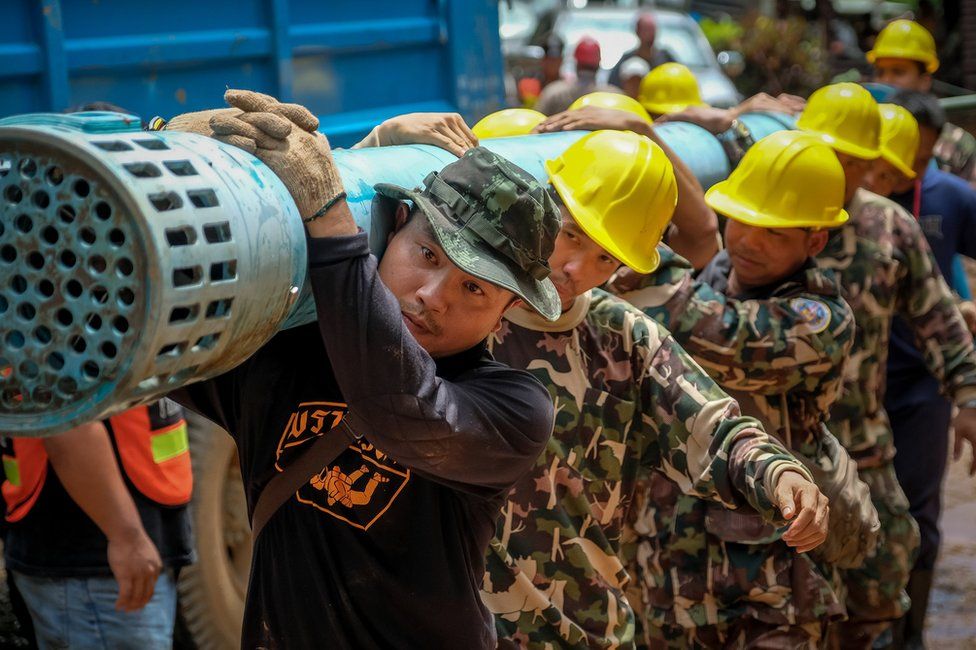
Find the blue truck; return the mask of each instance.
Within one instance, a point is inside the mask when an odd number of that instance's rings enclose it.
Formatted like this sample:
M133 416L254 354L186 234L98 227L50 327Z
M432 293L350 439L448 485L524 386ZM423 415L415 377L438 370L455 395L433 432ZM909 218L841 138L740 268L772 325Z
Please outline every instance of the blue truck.
M378 123L391 116L414 111L457 111L470 121L504 106L503 62L498 35L498 0L227 0L148 2L125 0L4 0L0 32L0 117L22 113L63 110L92 102L111 102L145 119L222 106L225 87L253 89L306 105L322 119L321 129L339 146L350 146Z

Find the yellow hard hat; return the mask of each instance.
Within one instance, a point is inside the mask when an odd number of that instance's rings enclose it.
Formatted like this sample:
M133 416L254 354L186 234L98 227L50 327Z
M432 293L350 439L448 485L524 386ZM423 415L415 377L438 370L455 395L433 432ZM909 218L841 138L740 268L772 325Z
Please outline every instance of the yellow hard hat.
M884 58L896 58L913 60L923 63L928 73L933 73L939 68L939 64L934 39L930 32L918 23L910 20L901 19L894 21L885 27L878 35L873 49L866 53L867 62L874 64L877 59Z
M845 173L833 150L816 137L797 131L781 131L761 139L748 150L729 178L714 185L705 193L705 201L715 211L739 222L762 228L835 228L846 222L849 216L843 208L845 193Z
M677 186L672 164L662 149L648 138L628 131L601 130L588 134L570 146L555 160L546 161L545 166L552 184L580 228L610 254L639 273L649 273L657 267L660 258L656 248L673 213L677 199Z
M918 124L915 118L908 110L901 106L893 104L879 104L882 121L881 138L881 157L892 165L908 178L912 179L916 177L913 167L920 139Z
M866 88L854 83L846 82L829 85L818 89L809 98L796 124L798 129L814 134L837 151L860 159L873 160L880 156L880 116L877 103Z
M547 118L543 113L531 109L519 108L512 108L498 111L485 116L471 129L479 139L485 139L526 135L531 133L532 129Z
M568 110L576 110L588 106L627 111L649 122L652 121L648 113L638 101L626 95L618 93L600 91L590 93L578 98L570 105Z
M703 105L697 80L689 68L679 63L665 63L653 69L642 79L639 89L638 100L650 113L661 115L680 111L691 105Z

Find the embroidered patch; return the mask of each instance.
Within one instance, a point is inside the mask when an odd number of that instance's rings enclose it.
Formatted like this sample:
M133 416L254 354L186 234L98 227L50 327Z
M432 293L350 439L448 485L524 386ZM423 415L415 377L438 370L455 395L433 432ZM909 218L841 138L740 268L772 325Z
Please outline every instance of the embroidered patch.
M806 321L814 333L819 333L826 329L829 324L831 317L831 313L829 307L822 302L815 300L804 298L795 298L790 303L791 308L802 316Z

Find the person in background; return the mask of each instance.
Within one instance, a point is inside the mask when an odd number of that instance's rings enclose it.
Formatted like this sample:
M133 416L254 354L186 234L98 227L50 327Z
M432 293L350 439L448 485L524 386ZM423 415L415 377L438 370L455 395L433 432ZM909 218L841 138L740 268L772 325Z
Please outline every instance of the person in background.
M885 406L889 413L896 451L894 466L900 483L909 501L911 514L919 525L921 537L919 552L911 572L907 590L912 607L903 619L905 641L908 647L922 648L925 618L940 541L941 488L947 464L952 404L940 391L939 382L928 370L912 332L900 317L893 324L889 352ZM901 162L893 187L888 188L890 197L917 220L934 255L940 272L948 283L952 277L952 266L955 255L976 257L976 192L961 178L930 165L935 144L945 125L945 115L938 101L928 93L903 90L894 95L885 125L892 123L896 114L916 130L917 154ZM971 320L974 313L971 302L959 301L960 311ZM954 459L960 458L962 439L956 439Z
M558 35L553 33L548 36L542 46L543 54L541 61L541 87L544 88L550 84L561 79L562 75L561 71L564 59L565 42Z
M8 528L4 546L4 563L28 606L39 648L101 647L161 650L171 648L176 610L176 573L195 559L188 506L193 490L186 425L181 407L167 399L137 407L104 420L85 424L52 438L6 438L3 454L5 477L2 487Z
M552 82L543 89L534 108L547 116L567 110L577 98L595 91L622 92L617 86L598 83L596 78L601 62L601 49L599 43L591 37L582 37L574 49L574 57L576 68L576 78L572 80L562 79Z
M650 65L641 57L634 56L624 61L620 65L620 86L623 90L625 94L634 99L638 99L641 83L644 78L650 71Z
M654 14L650 12L643 12L638 17L635 27L635 32L639 41L638 47L625 53L617 64L611 71L608 82L613 85L620 86L622 82L621 75L623 64L633 57L638 57L644 60L651 69L674 60L667 50L656 47L657 23Z
M702 107L707 106L702 99L697 79L688 67L678 63L666 63L651 70L642 80L639 87L638 100L653 117L679 112L691 107Z
M873 67L874 73L873 80L901 89L927 93L931 91L933 76L940 66L934 38L926 28L917 22L902 19L894 21L885 27L878 35L873 48L866 55L867 60ZM939 167L964 179L967 183L976 186L976 138L965 129L949 123L944 123L935 142L933 153Z
M849 619L832 627L833 640L845 647L864 648L893 642L893 623L908 611L909 599L905 591L920 537L894 469L895 446L889 418L884 406L886 392L885 375L893 316L902 315L916 340L925 341L923 351L927 369L938 377L941 388L960 409L954 421L959 437L976 443L976 357L971 336L916 221L894 202L862 188L873 163L881 154L881 113L875 100L864 87L848 82L823 87L812 94L796 126L823 139L835 152L845 172L845 206L850 220L832 234L816 261L821 267L834 269L840 278L845 298L854 311L856 326L855 342L845 372L843 393L831 410L831 429L857 462L860 478L868 485L882 525L876 553L859 567L844 570Z

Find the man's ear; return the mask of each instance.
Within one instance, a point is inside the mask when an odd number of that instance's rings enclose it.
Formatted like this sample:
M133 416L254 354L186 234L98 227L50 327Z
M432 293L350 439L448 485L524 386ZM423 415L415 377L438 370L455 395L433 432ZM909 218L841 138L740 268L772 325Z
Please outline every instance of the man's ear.
M409 221L410 209L406 202L401 201L397 205L394 215L394 221L393 228L387 236L387 246L393 238L405 225Z
M829 236L829 232L826 230L818 230L811 233L807 243L808 253L808 257L816 257L826 246Z
M504 314L508 311L512 309L517 308L523 305L523 300L516 297L511 300L494 326L491 331L493 333L497 332L501 326L501 322L504 318Z

